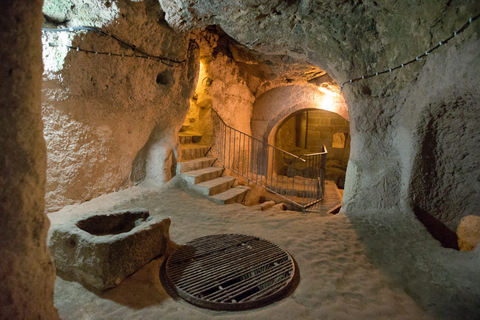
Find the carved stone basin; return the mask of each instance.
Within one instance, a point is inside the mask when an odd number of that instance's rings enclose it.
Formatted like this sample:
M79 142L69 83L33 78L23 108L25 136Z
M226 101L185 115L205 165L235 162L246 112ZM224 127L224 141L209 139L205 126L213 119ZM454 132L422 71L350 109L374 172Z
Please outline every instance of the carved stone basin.
M170 219L165 219L158 217L151 217L146 209L134 209L105 214L89 215L55 227L49 242L49 248L57 270L72 279L100 290L116 286L129 275L135 272L154 258L164 253L169 239L169 233Z
M79 228L93 235L99 236L104 235L113 235L128 232L145 221L149 216L148 211L137 210L139 211L127 211L106 215L95 215L83 220L78 221L76 224Z

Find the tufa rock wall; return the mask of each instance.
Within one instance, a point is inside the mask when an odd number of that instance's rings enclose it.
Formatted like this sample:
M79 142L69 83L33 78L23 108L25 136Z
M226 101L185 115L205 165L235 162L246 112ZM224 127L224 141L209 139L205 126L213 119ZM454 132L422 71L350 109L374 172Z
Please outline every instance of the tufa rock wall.
M478 96L480 79L479 40L480 23L476 22L460 36L420 61L397 71L346 86L343 92L349 111L351 126L351 152L347 174L343 206L347 213L355 210L397 208L411 209L421 205L433 217L455 230L462 216L469 214L479 215L478 206L480 188L478 135L480 119ZM441 2L418 0L397 2L385 1L356 1L342 2L320 1L243 1L215 3L208 1L187 1L159 0L170 25L179 30L192 30L215 24L240 43L259 52L271 54L284 54L307 61L323 69L338 83L353 78L399 65L416 57L446 38L479 12L478 2L473 0Z
M189 45L189 34L180 35L168 27L163 19L163 13L158 3L152 0L141 2L120 1L110 2L92 0L81 4L76 3L68 4L47 0L43 9L52 26L52 22L65 21L59 27L94 25L153 55L165 57L183 62L166 64L146 59L89 54L49 47L47 43L65 43L85 49L131 55L133 51L121 45L113 39L93 32L57 33L43 33L45 70L43 88L43 108L44 132L48 150L46 198L48 211L57 210L68 204L85 201L105 193L114 191L148 179L159 185L171 178L175 162L176 134L186 116L189 99L193 93L198 71L198 50Z
M200 53L201 69L195 94L191 101L191 112L197 116L197 123L192 122L192 127L204 134L204 143L211 143L212 124L211 121L211 109L213 108L227 124L245 133L250 134L250 119L255 98L247 84L245 79L231 53L229 40L214 28L207 28L209 29L197 32L195 38L200 47Z

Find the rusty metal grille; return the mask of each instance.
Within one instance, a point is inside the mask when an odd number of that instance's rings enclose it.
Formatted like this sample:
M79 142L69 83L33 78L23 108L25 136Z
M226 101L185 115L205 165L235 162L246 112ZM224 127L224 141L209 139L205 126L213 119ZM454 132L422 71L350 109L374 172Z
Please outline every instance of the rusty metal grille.
M203 237L189 242L175 251L168 259L166 265L166 277L174 287L180 297L198 306L218 310L243 310L258 307L273 302L288 291L295 273L295 267L292 257L284 250L266 240L253 236L233 234L222 234Z

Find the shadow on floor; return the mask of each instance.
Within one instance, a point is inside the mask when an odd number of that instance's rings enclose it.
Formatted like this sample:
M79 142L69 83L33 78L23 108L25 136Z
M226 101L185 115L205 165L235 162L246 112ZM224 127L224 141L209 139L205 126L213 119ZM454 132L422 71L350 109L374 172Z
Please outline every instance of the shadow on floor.
M158 305L170 298L170 297L163 288L158 276L161 266L165 258L163 257L153 260L136 272L122 281L118 286L101 293L101 297L135 309L142 309L154 305Z

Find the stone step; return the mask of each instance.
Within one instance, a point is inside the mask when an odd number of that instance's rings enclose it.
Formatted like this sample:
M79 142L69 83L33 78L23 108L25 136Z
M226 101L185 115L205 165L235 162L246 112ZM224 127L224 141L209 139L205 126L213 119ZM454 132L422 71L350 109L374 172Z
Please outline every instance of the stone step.
M190 125L186 124L183 124L180 130L180 132L182 132L189 131L190 129Z
M201 157L203 158L198 158L196 159L177 163L177 173L181 173L206 168L212 166L216 159L217 158L211 157Z
M243 186L237 186L226 191L213 196L208 197L210 200L220 205L229 204L236 202L240 203L244 198L246 194L249 190L249 187Z
M192 144L197 143L201 141L202 135L198 133L191 131L187 131L183 132L179 132L178 135L180 144Z
M236 178L229 176L224 176L215 179L196 184L191 187L198 193L204 196L212 196L226 191L230 189L233 185L236 179Z
M179 155L180 161L189 160L205 157L207 153L210 148L211 147L207 145L191 144L180 144L179 149Z
M185 172L181 174L182 178L188 183L194 185L192 184L197 184L206 181L214 179L220 177L224 170L224 168L222 167L209 167L207 168Z

